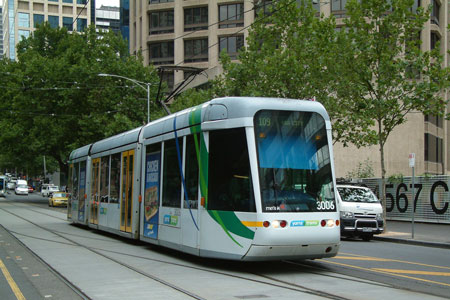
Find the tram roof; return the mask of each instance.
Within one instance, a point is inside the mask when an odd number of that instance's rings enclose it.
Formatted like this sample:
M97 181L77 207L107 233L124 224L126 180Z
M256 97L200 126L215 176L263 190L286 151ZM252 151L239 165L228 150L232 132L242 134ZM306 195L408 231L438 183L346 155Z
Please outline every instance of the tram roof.
M94 154L97 153L116 148L138 142L139 140L139 135L143 126L136 128L126 132L115 135L94 143L90 151L90 154Z
M198 125L204 122L248 117L252 117L260 110L266 109L275 110L287 110L310 111L320 113L325 120L329 122L329 117L323 105L318 102L306 100L259 97L226 97L214 99L197 106L183 110L152 122L144 126L143 131L143 139L149 138L174 131L175 126L177 130L191 126ZM199 111L199 116L194 118L190 114L195 111ZM177 119L174 125L174 118Z
M71 161L80 158L88 156L89 152L89 150L92 144L88 144L90 145L86 145L72 151L69 157L69 161Z

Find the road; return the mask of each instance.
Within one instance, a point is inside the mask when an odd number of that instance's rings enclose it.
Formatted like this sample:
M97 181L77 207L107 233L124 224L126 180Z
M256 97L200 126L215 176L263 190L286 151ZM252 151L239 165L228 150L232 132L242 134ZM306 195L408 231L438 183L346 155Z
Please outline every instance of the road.
M64 208L48 208L47 199L37 194L26 196L16 196L10 193L5 200L0 199L0 223L19 239L23 238L9 222L19 222L20 217L43 228L36 228L36 235L42 239L32 243L48 243L49 239L58 240L57 246L68 253L73 261L95 255L94 261L110 260L101 264L102 276L88 284L79 280L89 278L89 273L73 272L65 273L60 261L53 256L46 257L46 251L37 246L35 251L44 261L57 270L59 274L48 272L47 284L38 285L35 278L28 276L17 256L23 260L27 251L20 255L11 255L5 242L6 233L0 239L0 259L6 261L5 267L16 282L18 289L29 295L41 295L31 299L81 299L87 295L91 299L108 299L112 297L106 291L98 292L100 286L93 283L100 282L102 287L107 290L109 277L114 278L114 273L135 272L135 278L165 298L194 299L375 299L383 298L411 299L450 299L450 250L377 241L343 240L339 254L334 258L318 260L248 263L208 260L194 257L141 243L136 243L86 229L68 225L64 220ZM20 299L14 295L9 298L3 298L3 295L12 295L11 286L4 274L0 273L0 292L2 299ZM130 295L129 299L148 299L132 294L137 292L135 284L130 291L130 285L123 282L114 295ZM192 293L188 297L173 294L173 287L160 287L161 283L169 283ZM43 230L55 222L58 230L47 233ZM71 289L59 275L63 275L76 287ZM70 252L74 243L82 250ZM14 237L9 237L7 243L14 243ZM40 274L45 274L44 267L40 266ZM77 288L87 294L77 294ZM38 210L41 219L36 218ZM71 236L63 235L70 232Z

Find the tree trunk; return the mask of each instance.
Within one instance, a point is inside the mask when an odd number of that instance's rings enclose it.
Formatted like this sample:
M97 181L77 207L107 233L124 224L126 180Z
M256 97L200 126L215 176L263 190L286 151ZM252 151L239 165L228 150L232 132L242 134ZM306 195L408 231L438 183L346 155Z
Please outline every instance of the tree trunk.
M378 130L379 138L379 148L380 152L381 170L381 199L383 210L383 216L384 232L388 231L387 230L386 215L386 184L385 175L386 173L384 155L384 142L382 139L381 131L382 129L381 120L379 120L378 122L379 132Z

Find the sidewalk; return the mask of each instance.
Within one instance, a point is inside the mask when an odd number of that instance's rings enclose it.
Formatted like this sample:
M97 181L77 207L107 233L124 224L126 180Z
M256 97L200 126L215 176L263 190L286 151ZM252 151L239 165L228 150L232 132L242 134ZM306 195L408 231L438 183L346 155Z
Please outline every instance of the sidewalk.
M444 248L450 249L450 224L442 224L428 223L414 222L414 240L412 237L412 223L404 221L391 221L387 220L387 231L382 234L374 236L374 239L393 242L402 243L425 246Z

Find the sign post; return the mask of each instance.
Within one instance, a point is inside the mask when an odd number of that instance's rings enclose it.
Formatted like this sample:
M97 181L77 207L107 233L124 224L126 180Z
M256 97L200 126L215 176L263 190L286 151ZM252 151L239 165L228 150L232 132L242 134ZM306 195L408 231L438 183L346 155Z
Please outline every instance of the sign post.
M410 153L409 156L409 165L412 169L412 229L411 231L412 235L412 239L414 239L414 225L415 207L415 171L414 173L415 165L415 153Z

